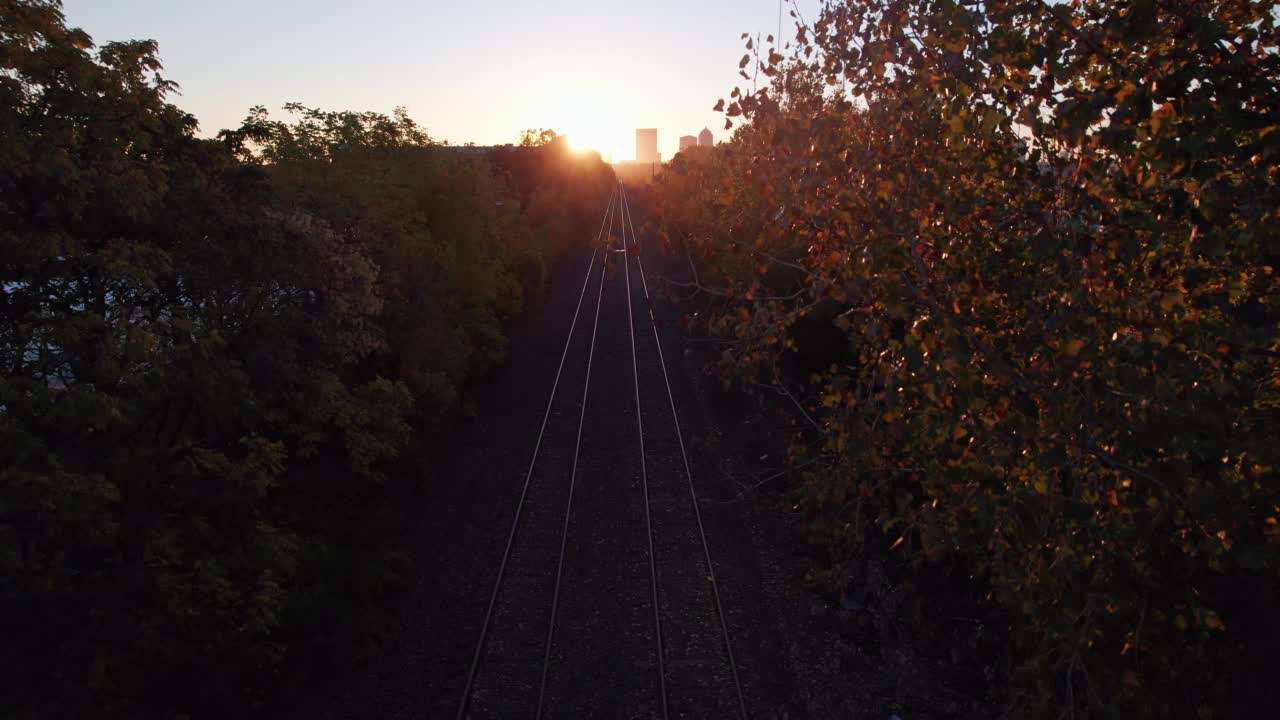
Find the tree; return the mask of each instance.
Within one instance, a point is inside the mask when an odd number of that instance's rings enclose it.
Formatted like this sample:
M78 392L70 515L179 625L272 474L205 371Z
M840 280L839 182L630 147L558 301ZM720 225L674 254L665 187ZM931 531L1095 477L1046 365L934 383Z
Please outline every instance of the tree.
M519 147L540 147L549 145L556 141L559 137L554 130L540 128L538 129L527 129L521 132L519 142Z
M374 267L360 249L315 218L281 205L261 169L239 163L224 143L194 138L195 120L168 103L153 42L109 44L93 55L87 34L65 28L57 2L6 2L0 9L3 38L3 181L3 356L7 360L0 391L4 467L0 477L0 524L9 543L0 557L9 705L37 714L149 715L253 707L284 657L281 629L298 603L298 572L315 559L315 529L298 520L294 493L318 491L335 467L351 479L374 480L407 439L408 394L401 385L375 377L352 379L348 369L384 343L372 320L380 310Z
M95 45L86 33L67 28L58 1L0 0L0 485L0 670L6 679L0 700L14 716L173 717L275 716L296 694L369 654L390 624L407 563L404 498L435 475L405 448L429 446L438 423L463 411L465 387L503 359L506 322L539 292L550 255L537 241L538 226L490 157L441 148L406 114L328 112L289 105L294 121L281 123L256 107L242 126L210 140L195 137L196 120L174 106L152 41ZM557 165L554 143L537 149L530 192L541 193L547 214L569 220L554 229L585 240L566 187L591 198L609 190L613 178L599 161Z
M735 339L727 365L757 381L787 383L821 430L798 439L797 459L835 458L798 488L814 539L832 558L825 575L833 585L874 582L877 562L890 563L916 593L913 623L948 638L950 652L967 636L978 659L1007 669L996 691L1009 716L1114 715L1218 717L1266 706L1274 685L1261 664L1280 627L1270 607L1280 595L1275 447L1266 439L1280 400L1276 258L1278 60L1274 13L1264 3L885 2L833 3L812 26L797 26L795 61L835 90L815 113L790 113L772 90L731 96L726 115L750 119L712 168L690 181L667 179L668 229L689 234L695 255L712 264L702 281L724 279L710 328ZM843 340L810 360L812 374L787 376L804 320L820 313ZM983 621L986 633L966 636L940 617L960 607ZM675 189L705 181L712 202L691 209ZM782 72L782 57L773 52L761 65L771 77ZM710 228L737 226L733 239Z

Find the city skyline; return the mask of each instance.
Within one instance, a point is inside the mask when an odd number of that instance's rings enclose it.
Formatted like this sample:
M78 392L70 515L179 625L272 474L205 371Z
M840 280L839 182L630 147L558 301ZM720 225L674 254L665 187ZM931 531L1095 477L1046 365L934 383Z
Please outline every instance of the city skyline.
M647 164L663 162L663 154L657 150L660 136L660 128L636 128L635 133L635 158L630 161L605 158L616 163L634 162ZM667 157L671 157L691 147L701 146L708 147L714 146L714 134L705 126L697 136L689 135L679 136L677 152Z

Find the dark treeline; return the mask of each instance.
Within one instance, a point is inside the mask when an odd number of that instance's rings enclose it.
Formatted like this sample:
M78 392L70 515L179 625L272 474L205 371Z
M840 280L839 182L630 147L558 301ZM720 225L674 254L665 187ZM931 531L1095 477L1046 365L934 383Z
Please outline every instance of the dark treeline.
M705 326L724 353L724 377L767 389L801 429L794 438L786 507L812 545L814 583L844 606L859 653L874 652L903 688L919 677L939 678L937 716L1033 718L1229 718L1275 714L1280 681L1274 654L1280 646L1280 444L1280 40L1273 2L861 0L829 3L811 25L797 24L790 51L749 40L740 65L751 89L735 89L721 107L738 127L730 143L680 153L654 184L657 219L697 266Z
M557 252L593 232L614 176L597 157L575 155L550 135L494 151L442 147L406 116L289 108L287 121L255 108L241 128L202 140L192 117L170 104L154 42L111 43L97 49L85 33L66 27L56 0L0 0L0 576L0 715L7 717L246 717L272 713L298 689L370 654L386 626L409 567L403 500L433 476L432 438L445 420L465 410L466 385L504 359L506 323L538 298Z

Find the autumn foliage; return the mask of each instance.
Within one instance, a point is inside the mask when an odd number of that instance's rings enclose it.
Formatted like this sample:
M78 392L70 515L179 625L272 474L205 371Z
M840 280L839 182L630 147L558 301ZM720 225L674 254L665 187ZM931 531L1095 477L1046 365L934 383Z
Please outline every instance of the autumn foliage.
M990 702L1008 717L1227 717L1275 707L1274 649L1280 646L1280 452L1274 438L1280 426L1280 66L1273 4L1258 2L957 2L872 0L833 3L809 25L800 20L787 57L749 41L742 76L768 87L737 91L719 105L738 128L732 141L710 152L681 154L657 181L662 230L691 253L710 312L706 329L725 341L724 373L793 400L805 429L794 438L795 496L820 559L817 578L835 593L853 587L900 598L895 617L952 663L968 663L990 686Z

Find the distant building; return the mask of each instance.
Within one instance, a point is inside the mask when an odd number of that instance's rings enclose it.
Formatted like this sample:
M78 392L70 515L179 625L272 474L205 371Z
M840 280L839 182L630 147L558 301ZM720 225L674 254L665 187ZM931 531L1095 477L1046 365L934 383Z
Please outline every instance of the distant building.
M709 147L714 145L714 139L712 133L709 129L704 127L698 137L698 146L705 146Z
M657 128L644 128L636 130L636 161L642 163L656 163L661 161L660 156L657 150Z
M679 150L682 151L689 147L698 146L698 140L697 136L687 135L679 137Z

